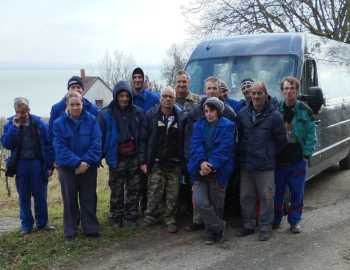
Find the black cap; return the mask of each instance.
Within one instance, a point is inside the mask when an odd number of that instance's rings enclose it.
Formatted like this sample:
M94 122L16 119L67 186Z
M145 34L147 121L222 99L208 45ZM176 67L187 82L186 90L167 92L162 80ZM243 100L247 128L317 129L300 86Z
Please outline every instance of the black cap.
M68 84L67 90L69 90L69 87L74 84L76 84L80 85L83 90L84 90L84 87L83 82L81 78L82 77L77 76L73 76L73 77L69 79Z

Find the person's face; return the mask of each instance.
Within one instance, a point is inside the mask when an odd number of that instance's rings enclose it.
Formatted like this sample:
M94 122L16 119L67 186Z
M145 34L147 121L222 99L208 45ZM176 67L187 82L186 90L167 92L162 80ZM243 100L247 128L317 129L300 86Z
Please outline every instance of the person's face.
M268 93L265 94L264 90L263 92L263 87L259 84L254 84L252 88L251 95L252 100L254 107L259 107L264 105L267 97L268 97Z
M220 94L220 89L217 83L215 82L208 81L205 85L205 87L204 91L206 94L207 98L216 97L218 98Z
M251 93L252 87L251 85L247 85L242 88L242 92L245 97L249 99L251 98Z
M145 86L144 86L146 90L150 90L150 83L151 82L145 81Z
M26 122L29 118L29 116L30 108L26 108L25 104L20 106L15 106L15 110L17 118L18 118L20 123L22 124Z
M287 81L286 80L283 84L282 94L284 95L286 101L289 100L287 101L295 102L299 93L299 90L297 90L296 86Z
M143 76L140 74L135 74L132 76L132 80L135 88L141 88L143 84Z
M218 110L210 108L206 104L204 109L206 118L209 123L213 123L218 121L218 116L217 111Z
M118 103L120 107L122 110L126 108L129 104L130 100L130 95L127 91L123 91L119 93L117 97L118 101Z
M74 118L79 118L81 114L83 106L82 101L77 97L71 97L68 101L67 107L71 116Z
M74 84L70 86L68 91L70 92L75 91L81 94L82 94L84 90L82 88L79 84Z
M160 99L162 106L163 107L168 109L173 107L173 105L175 101L175 97L173 91L172 91L169 89L165 89L162 94L160 98Z
M175 81L176 91L181 94L186 94L188 91L190 82L185 74L181 74L183 75L177 75L175 79Z
M226 99L228 95L228 90L226 89L220 88L220 95L224 97L224 99Z

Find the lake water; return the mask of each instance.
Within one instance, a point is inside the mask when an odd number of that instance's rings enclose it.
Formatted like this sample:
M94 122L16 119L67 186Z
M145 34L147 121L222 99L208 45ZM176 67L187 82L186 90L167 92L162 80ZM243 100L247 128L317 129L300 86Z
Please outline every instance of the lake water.
M75 75L80 76L80 69L74 70L0 70L0 91L1 95L0 102L0 115L7 118L14 115L13 99L20 96L27 98L30 103L31 113L40 116L49 116L52 105L53 105L61 100L67 92L67 83L70 78ZM159 80L161 74L159 70L147 70L146 73L149 77L151 81L155 80ZM98 76L97 71L86 71L86 76Z

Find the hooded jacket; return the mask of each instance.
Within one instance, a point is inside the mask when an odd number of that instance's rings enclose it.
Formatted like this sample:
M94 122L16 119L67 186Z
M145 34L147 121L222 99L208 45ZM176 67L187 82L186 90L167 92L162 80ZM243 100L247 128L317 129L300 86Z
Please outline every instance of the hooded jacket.
M287 135L283 119L281 115L273 104L271 104L271 98L268 96L264 107L258 116L256 116L256 120L254 124L252 118L253 104L251 102L239 112L238 116L237 125L240 138L240 143L238 151L239 164L247 170L270 170L275 169L275 157L283 148L287 141Z
M113 107L118 106L117 95L122 91L127 91L130 95L130 102L126 110L131 110L131 125L135 125L132 129L135 140L136 146L138 146L138 140L139 132L141 121L143 115L143 111L139 107L135 106L133 102L132 91L130 86L127 82L123 81L119 81L115 86L113 90L113 99L109 105L101 109L101 110L98 116L98 121L100 129L102 133L102 158L105 158L107 165L117 169L118 140L118 132L117 121L114 116L113 111Z
M205 118L205 113L203 107L204 103L207 99L207 97L203 97L200 103L195 106L189 113L188 116L186 129L185 133L184 150L184 156L187 161L190 159L190 150L191 140L193 132L193 125L197 122L204 118ZM223 116L233 122L235 122L237 117L236 113L234 111L230 105L226 102L222 96L217 97L223 102L225 107L223 112ZM232 140L236 142L236 141L233 137Z
M135 105L142 109L144 113L151 109L154 105L160 101L160 95L158 95L151 91L149 91L144 87L145 85L145 77L144 73L142 69L138 67L135 67L130 74L130 76L129 83L132 91L133 101L134 105ZM141 89L143 89L139 92L135 89L132 78L132 75L135 69L140 69L142 72L143 79L143 83Z
M146 113L142 123L139 140L139 164L142 165L147 164L147 173L151 172L153 165L154 165L157 145L158 123L158 113L161 108L161 103L159 103ZM183 159L183 149L184 133L186 125L186 109L178 104L174 103L173 108L177 116L178 133L179 139L180 149L180 158Z
M206 153L206 117L194 124L190 150L191 157L188 164L188 171L191 176L191 184L196 180L196 175L200 170L200 166L205 160L212 164L211 169L216 171L220 184L224 188L226 188L230 175L233 171L234 167L235 155L233 151L234 145L234 141L233 139L235 131L235 123L232 122L224 117L220 117L215 131L214 140L214 149L212 154L207 160Z
M32 120L36 122L37 127L39 135L40 146L41 146L40 150L42 154L44 161L44 170L43 172L45 175L44 179L48 179L47 170L54 170L52 157L54 156L54 150L52 145L49 140L49 131L48 126L40 117L30 114ZM13 116L7 119L10 121L4 126L4 130L3 134L1 138L1 142L3 147L11 151L11 155L6 161L6 165L7 169L12 158L17 158L16 155L18 156L18 153L16 153L17 145L19 139L20 133L20 128L13 124L13 118L16 116ZM6 176L14 177L14 174L6 173Z

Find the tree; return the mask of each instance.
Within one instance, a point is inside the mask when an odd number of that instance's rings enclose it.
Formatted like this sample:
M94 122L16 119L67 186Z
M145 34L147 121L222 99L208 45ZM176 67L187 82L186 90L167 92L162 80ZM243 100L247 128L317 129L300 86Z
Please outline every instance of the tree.
M112 89L118 81L123 80L128 81L129 79L131 69L137 65L131 54L127 55L122 52L124 51L115 50L112 57L107 50L102 59L98 61L99 70L100 76L107 84Z
M188 58L188 50L185 43L180 44L172 43L170 46L170 48L166 50L166 58L163 59L163 62L162 77L165 81L166 85L168 85L174 87L174 75L175 75L177 71L184 69L186 63Z
M260 33L289 32L309 32L316 35L325 37L350 44L350 0L221 0L217 1L207 0L196 0L185 6L181 6L182 12L190 26L187 30L194 40L202 40L220 36L238 35Z

